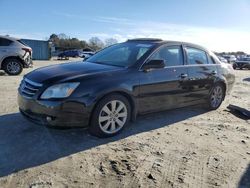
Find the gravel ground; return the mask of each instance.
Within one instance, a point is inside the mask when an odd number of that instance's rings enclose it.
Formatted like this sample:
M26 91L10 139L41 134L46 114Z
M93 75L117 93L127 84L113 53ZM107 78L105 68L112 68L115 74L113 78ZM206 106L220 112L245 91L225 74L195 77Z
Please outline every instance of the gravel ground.
M208 187L250 187L250 120L245 120L230 113L226 109L228 104L234 104L250 110L250 71L244 70L235 71L237 77L233 92L226 99L221 107L215 111L207 111L201 107L193 107L174 110L142 116L125 128L121 134L111 138L103 139L96 138L88 134L87 130L79 129L51 129L28 122L18 112L17 99L17 89L23 75L32 70L26 68L21 76L8 76L2 73L0 79L0 187L86 187L189 187L193 188ZM34 68L56 63L61 63L61 61L34 61Z

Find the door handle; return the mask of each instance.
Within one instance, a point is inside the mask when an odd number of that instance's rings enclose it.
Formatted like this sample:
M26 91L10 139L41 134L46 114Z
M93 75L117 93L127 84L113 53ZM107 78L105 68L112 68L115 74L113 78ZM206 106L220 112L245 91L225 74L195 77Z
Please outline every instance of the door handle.
M186 74L182 73L179 77L182 79L184 79L188 77L188 74Z
M212 70L211 75L216 75L217 73L217 71L213 71Z

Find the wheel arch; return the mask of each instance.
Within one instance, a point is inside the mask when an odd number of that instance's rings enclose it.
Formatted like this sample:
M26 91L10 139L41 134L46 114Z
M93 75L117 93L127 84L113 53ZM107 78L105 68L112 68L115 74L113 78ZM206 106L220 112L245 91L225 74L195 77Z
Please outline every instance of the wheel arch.
M227 84L226 80L222 79L218 79L220 80L215 81L214 85L215 85L219 84L223 86L225 92L224 93L223 101L227 93Z
M22 59L18 56L8 56L6 57L2 60L2 62L0 68L3 69L4 65L8 59L17 59L19 62L20 60L20 62L24 68L24 63Z
M93 112L95 109L98 103L104 98L110 95L112 95L117 94L122 96L126 98L128 101L131 107L131 120L134 121L136 120L137 112L137 107L135 98L130 94L128 92L121 90L115 90L117 91L113 91L107 92L103 94L99 97L97 99L91 111L91 118L89 119L92 119L92 116Z

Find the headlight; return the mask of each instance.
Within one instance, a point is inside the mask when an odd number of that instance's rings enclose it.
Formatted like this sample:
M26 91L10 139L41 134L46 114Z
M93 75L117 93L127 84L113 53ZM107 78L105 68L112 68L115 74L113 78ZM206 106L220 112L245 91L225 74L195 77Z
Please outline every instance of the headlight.
M81 83L77 82L74 82L70 83L64 83L51 86L46 89L41 96L41 99L58 98L64 98L69 97L78 86Z

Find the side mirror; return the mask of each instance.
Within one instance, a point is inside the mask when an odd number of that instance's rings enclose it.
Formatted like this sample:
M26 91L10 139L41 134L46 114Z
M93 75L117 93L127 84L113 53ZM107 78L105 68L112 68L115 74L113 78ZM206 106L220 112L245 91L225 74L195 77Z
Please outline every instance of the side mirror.
M142 69L147 72L151 69L160 69L165 67L165 65L164 60L151 60L147 62L143 65Z

